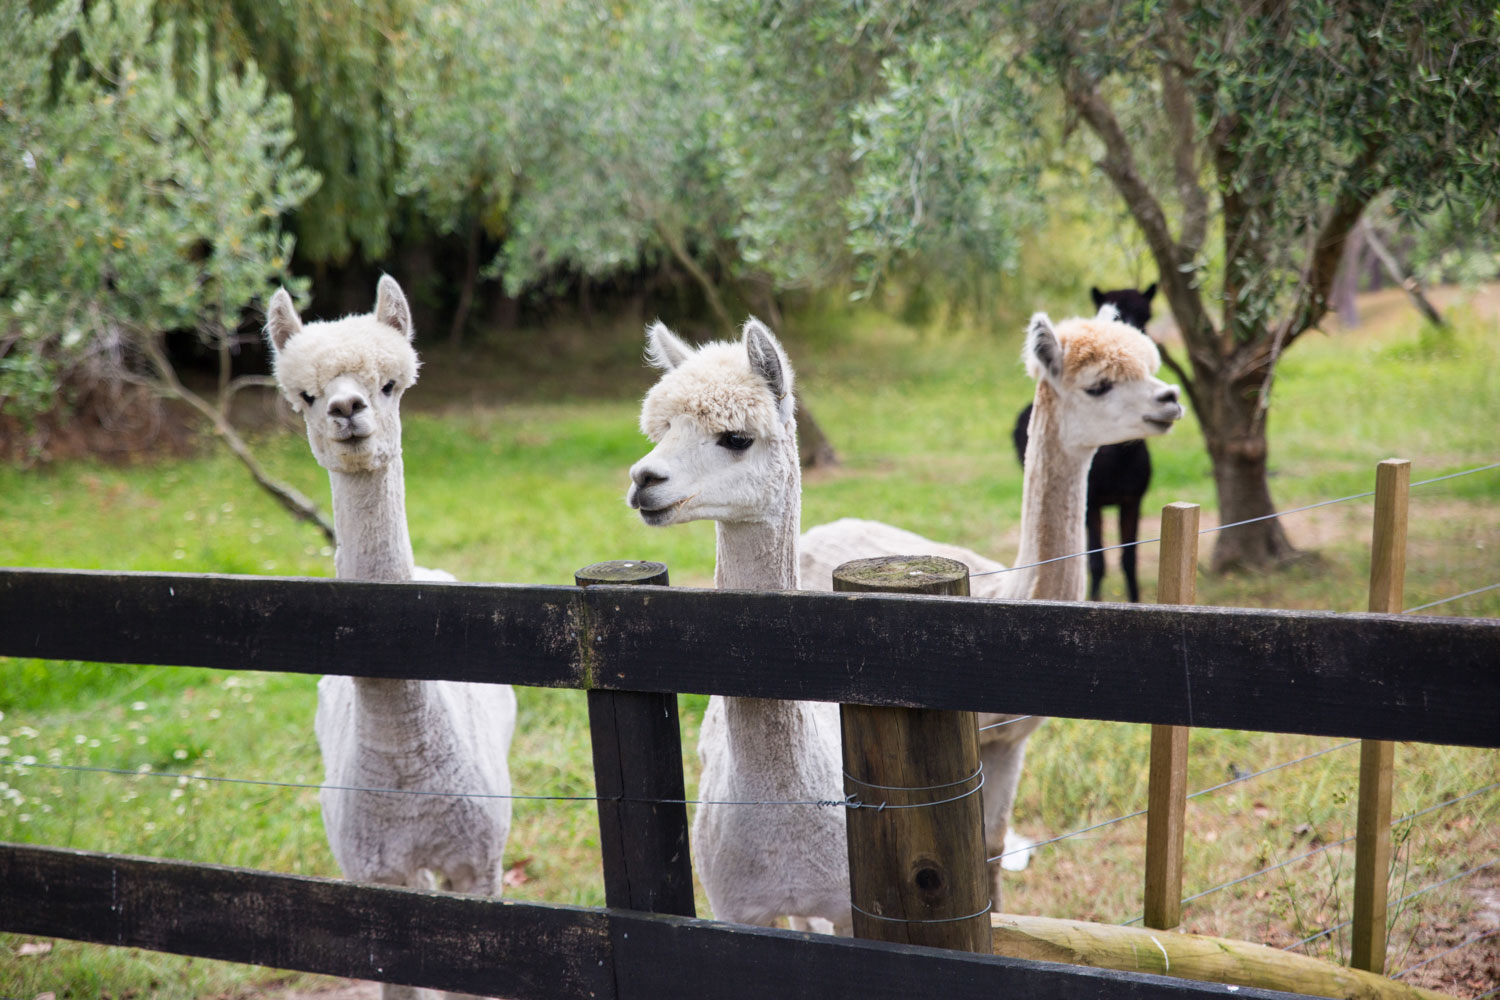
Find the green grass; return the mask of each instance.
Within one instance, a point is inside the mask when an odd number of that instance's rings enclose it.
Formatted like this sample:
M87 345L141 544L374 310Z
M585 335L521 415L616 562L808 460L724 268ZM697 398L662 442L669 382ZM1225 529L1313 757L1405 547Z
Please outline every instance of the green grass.
M312 732L314 680L301 676L10 660L0 661L0 839L336 876L312 791L196 781L193 773L317 784L322 770ZM635 426L636 402L652 376L630 362L637 348L616 338L571 394L537 365L481 367L472 354L429 351L423 380L408 397L405 440L409 516L417 560L473 581L568 583L575 569L604 558L657 559L670 565L674 585L708 585L712 575L712 526L649 530L623 504L627 468L648 449ZM1008 434L1029 393L1014 337L923 333L866 313L803 318L790 344L807 400L846 463L805 483L805 524L853 514L885 520L1012 560L1022 485ZM1281 363L1272 418L1272 491L1283 508L1372 489L1374 463L1393 454L1412 458L1414 481L1498 460L1495 414L1500 411L1500 344L1494 320L1463 312L1455 334L1426 333L1397 310L1353 334L1308 336ZM0 469L0 565L332 576L331 552L318 532L285 516L220 449L196 457L119 465L79 460L41 469ZM1352 832L1356 753L1345 749L1194 801L1189 811L1188 891L1218 883ZM1036 735L1016 812L1021 831L1047 837L1141 808L1146 790L1145 728L1059 718ZM49 955L16 957L22 938L0 935L0 996L96 997L107 991L176 999L228 994L283 980L266 970L59 942ZM1419 488L1412 493L1408 605L1500 581L1500 470ZM1287 516L1290 537L1319 555L1273 574L1199 578L1200 603L1363 610L1368 578L1369 500ZM1040 852L1027 872L1009 877L1009 910L1121 921L1138 913L1142 820L1129 820ZM1189 906L1188 928L1284 943L1348 914L1349 855L1338 849ZM517 802L508 856L527 878L506 891L511 898L602 905L595 812L589 803ZM586 796L592 790L584 699L575 692L523 689L512 769L518 792ZM1401 873L1417 886L1494 857L1500 844L1500 795L1487 795L1421 818L1402 848ZM1406 745L1398 750L1397 815L1493 781L1496 753ZM1337 741L1199 730L1193 734L1190 790L1299 756ZM1191 421L1152 446L1156 475L1147 510L1179 498L1213 506L1207 461ZM269 467L327 506L327 482L298 432L262 435L255 445ZM1459 919L1472 907L1459 882L1399 917L1391 937L1400 948L1436 918ZM702 698L684 698L684 757L691 786ZM1500 591L1433 610L1433 614L1500 615ZM145 771L128 775L49 771L21 760ZM584 342L556 346L546 364L565 367L590 349ZM1140 553L1145 600L1154 597L1155 545ZM1107 597L1124 593L1112 555Z

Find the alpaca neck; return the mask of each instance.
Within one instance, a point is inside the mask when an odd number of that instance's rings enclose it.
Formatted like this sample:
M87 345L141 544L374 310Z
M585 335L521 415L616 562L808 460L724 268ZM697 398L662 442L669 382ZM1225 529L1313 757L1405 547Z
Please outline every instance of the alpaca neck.
M1084 551L1085 545L1085 519L1087 479L1095 448L1070 446L1063 441L1061 403L1055 391L1045 382L1039 382L1035 395L1024 467L1020 545L1014 565L1022 566ZM1009 573L1004 596L1012 599L1083 600L1086 592L1086 559L1080 556Z
M330 472L337 544L335 566L338 579L392 582L409 581L412 576L414 564L404 505L404 476L401 458L397 456L383 468L374 471L357 473Z
M716 522L715 586L720 589L769 590L797 590L799 580L798 549L801 483L794 426L777 467L783 478L777 504L767 512L767 519L748 522ZM801 727L799 703L740 697L725 697L726 721L732 745L748 748L747 741L777 747L789 745Z
M338 579L404 583L412 578L414 564L404 505L404 473L400 455L380 470L357 473L330 472L337 544L335 566ZM424 731L425 693L420 682L399 679L355 677L356 705L356 727L361 745L407 752Z
M793 430L789 452L777 466L783 479L777 502L763 520L736 522L716 522L716 555L715 586L720 589L767 590L794 590L798 588L798 537L800 529L800 503L801 483Z

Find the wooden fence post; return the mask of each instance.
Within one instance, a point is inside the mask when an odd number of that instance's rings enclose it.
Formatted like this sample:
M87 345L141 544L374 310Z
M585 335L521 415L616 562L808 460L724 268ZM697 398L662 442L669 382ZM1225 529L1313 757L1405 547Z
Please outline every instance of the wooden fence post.
M1363 739L1361 745L1356 844L1351 967L1383 974L1386 950L1388 877L1391 858L1391 821L1394 742ZM1410 461L1390 458L1378 464L1372 537L1369 611L1399 614L1403 605Z
M1181 920L1182 873L1185 824L1186 779L1189 727L1153 724L1151 734L1144 903L1144 926L1166 930L1177 926ZM1160 604L1189 605L1196 602L1199 505L1179 502L1163 507L1157 600Z
M933 946L987 954L992 953L989 889L980 792L982 784L975 713L848 705L840 706L846 793L867 806L882 804L886 807L847 810L847 837L854 933L859 938ZM833 573L834 591L969 595L968 570L961 562L935 557L887 557L846 562Z
M607 906L695 917L685 803L644 800L685 800L677 699L673 693L589 690L587 696ZM574 574L577 585L669 585L667 567L659 562L615 561L592 564Z

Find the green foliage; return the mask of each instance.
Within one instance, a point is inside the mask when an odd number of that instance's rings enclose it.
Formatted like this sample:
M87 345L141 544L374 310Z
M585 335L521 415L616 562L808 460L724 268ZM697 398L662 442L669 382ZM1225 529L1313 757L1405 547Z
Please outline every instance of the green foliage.
M178 26L205 24L216 72L235 73L257 64L276 90L290 98L297 145L323 182L306 200L305 209L291 220L298 237L299 258L315 263L342 262L359 252L368 261L382 260L401 221L395 183L401 156L393 110L399 99L393 66L404 58L423 58L412 41L429 5L411 0L371 0L359 3L310 4L289 0L175 0L157 13Z
M609 8L576 0L532 7L495 0L460 0L435 6L416 35L418 52L403 62L402 140L409 150L401 183L444 230L456 230L477 216L503 245L493 267L513 294L563 271L603 278L635 268L667 252L709 257L727 223L728 207L718 183L712 121L725 95L705 82L708 44L702 6L654 0Z
M129 380L142 374L141 345L166 329L193 329L214 343L238 326L243 308L262 297L273 280L301 288L287 272L293 241L281 228L280 217L300 204L318 183L292 147L289 100L272 94L253 63L237 74L215 73L205 44L180 36L170 25L154 29L151 0L120 0L80 14L75 2L37 19L13 3L10 47L25 56L9 62L0 79L0 145L9 151L0 167L0 334L7 349L0 375L0 403L10 413L50 406L60 388L78 382ZM178 50L188 53L186 78L173 71ZM66 44L76 42L78 55L53 66Z
M194 774L317 784L322 772L311 728L315 699L312 677L0 659L0 838L334 876L314 790L210 783ZM468 357L433 351L405 406L445 405L442 414L408 410L404 422L409 516L417 559L468 580L564 584L579 567L603 558L654 558L670 565L674 586L711 586L714 538L710 524L651 530L620 502L629 465L650 447L635 427L638 395L652 377L638 365L639 330L634 330L604 399L537 401L533 371L498 372L483 384L506 405L447 409L444 383ZM829 321L797 316L798 327L839 328L793 363L817 377L810 403L840 439L846 466L804 482L805 524L851 515L876 517L1012 561L1022 478L1009 444L1010 423L1030 388L1017 360L1019 324L1005 341L983 336L930 338L864 308ZM1492 318L1456 310L1452 353L1429 357L1416 349L1422 335L1397 293L1395 324L1370 317L1357 333L1311 340L1285 363L1274 435L1279 482L1290 504L1370 490L1374 463L1394 453L1414 458L1413 481L1493 461L1493 415L1500 406L1500 353ZM0 565L333 576L331 552L313 527L292 523L219 450L198 458L127 466L67 461L39 471L0 467ZM1263 843L1276 861L1352 832L1358 756L1351 748L1192 800L1187 861L1189 892L1248 874ZM1146 780L1145 727L1054 718L1033 738L1017 807L1017 827L1029 837L1051 836L1140 809ZM0 996L139 994L180 1000L241 992L276 972L60 942L50 955L0 961ZM1500 470L1413 489L1407 603L1435 600L1493 581L1500 534ZM1201 604L1364 610L1368 592L1369 500L1286 516L1293 537L1319 545L1322 558L1274 575L1200 579ZM1117 922L1140 912L1141 818L1040 850L1027 872L1007 876L1008 908ZM595 906L604 904L595 812L589 803L518 801L507 856L530 876L505 897ZM589 795L592 787L585 701L577 691L522 689L511 771L519 794ZM1188 912L1195 929L1256 939L1297 926L1277 887L1285 885L1303 906L1329 890L1328 867L1320 860L1291 866L1290 874L1198 900ZM1414 890L1492 858L1500 801L1493 793L1418 819L1408 846ZM1397 816L1484 785L1495 770L1495 752L1410 744L1398 750ZM1312 737L1199 730L1193 733L1188 786L1194 790L1334 744ZM1141 536L1154 537L1154 510L1173 499L1213 504L1206 458L1186 427L1151 442L1156 473ZM266 465L310 495L326 499L327 480L298 432L258 441ZM1391 934L1400 948L1414 924L1450 919L1466 898L1464 882L1408 911ZM688 795L696 775L696 728L705 698L681 699ZM1500 591L1433 609L1433 613L1500 616ZM129 775L61 772L20 762L120 768ZM1141 582L1151 599L1157 547L1142 548ZM1122 599L1117 557L1110 552L1106 597ZM1 937L0 951L12 957L22 938Z

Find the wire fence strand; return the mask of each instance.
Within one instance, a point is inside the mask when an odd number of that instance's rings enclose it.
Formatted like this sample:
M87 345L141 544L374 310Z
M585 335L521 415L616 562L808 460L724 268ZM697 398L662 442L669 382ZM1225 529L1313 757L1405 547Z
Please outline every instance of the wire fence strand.
M1204 535L1314 509L1374 496L1374 491L1366 491L1342 497L1324 500L1244 520L1202 529L1197 534ZM1105 546L1016 566L970 574L971 578L976 577L1002 574L1045 565L1055 562L1084 557L1095 554L1159 542L1160 536L1131 542ZM1485 465L1410 483L1408 488L1414 488L1500 468L1500 462Z
M1456 881L1470 876L1500 863L1500 857L1451 876L1400 897L1389 904L1394 909L1404 903ZM1305 945L1352 925L1354 920L1350 919L1331 926L1289 945L1284 946L1282 950L1291 950Z
M1241 877L1216 885L1197 893L1185 897L1180 901L1184 904L1190 902L1314 856L1337 846L1349 843L1356 839L1355 834L1326 844L1306 853L1266 867ZM1393 827L1406 823L1437 810L1450 806L1500 787L1500 782L1496 782L1405 815L1392 821L1389 825ZM1142 918L1137 917L1126 923L1131 923Z
M1190 793L1186 798L1196 798L1235 784L1251 780L1262 775L1358 744L1360 740L1352 740L1288 761L1251 773L1237 776L1227 781ZM987 862L995 862L1005 857L1062 841L1146 814L1148 810L1142 809L1032 844L1027 847L1013 849L991 858L987 858Z
M1500 934L1500 928L1495 928L1473 936L1461 943L1429 957L1417 963L1392 974L1390 978L1398 979L1437 960L1487 938Z
M495 799L567 802L621 802L653 804L744 806L801 806L874 810L878 811L923 808L950 803L976 794L985 786L982 764L976 773L952 785L978 779L975 787L950 798L924 803L897 804L866 802L852 794L840 799L810 800L710 800L679 798L656 798L627 796L504 794L336 785L203 775L193 773L56 764L20 758L0 762L19 769L34 768L80 773L95 773L119 776L170 779L183 783L194 781L308 790L491 800ZM902 791L931 790L924 787Z
M1478 588L1435 601L1402 610L1402 614L1410 614L1462 599L1471 596L1493 590L1500 589L1500 583L1497 583Z

